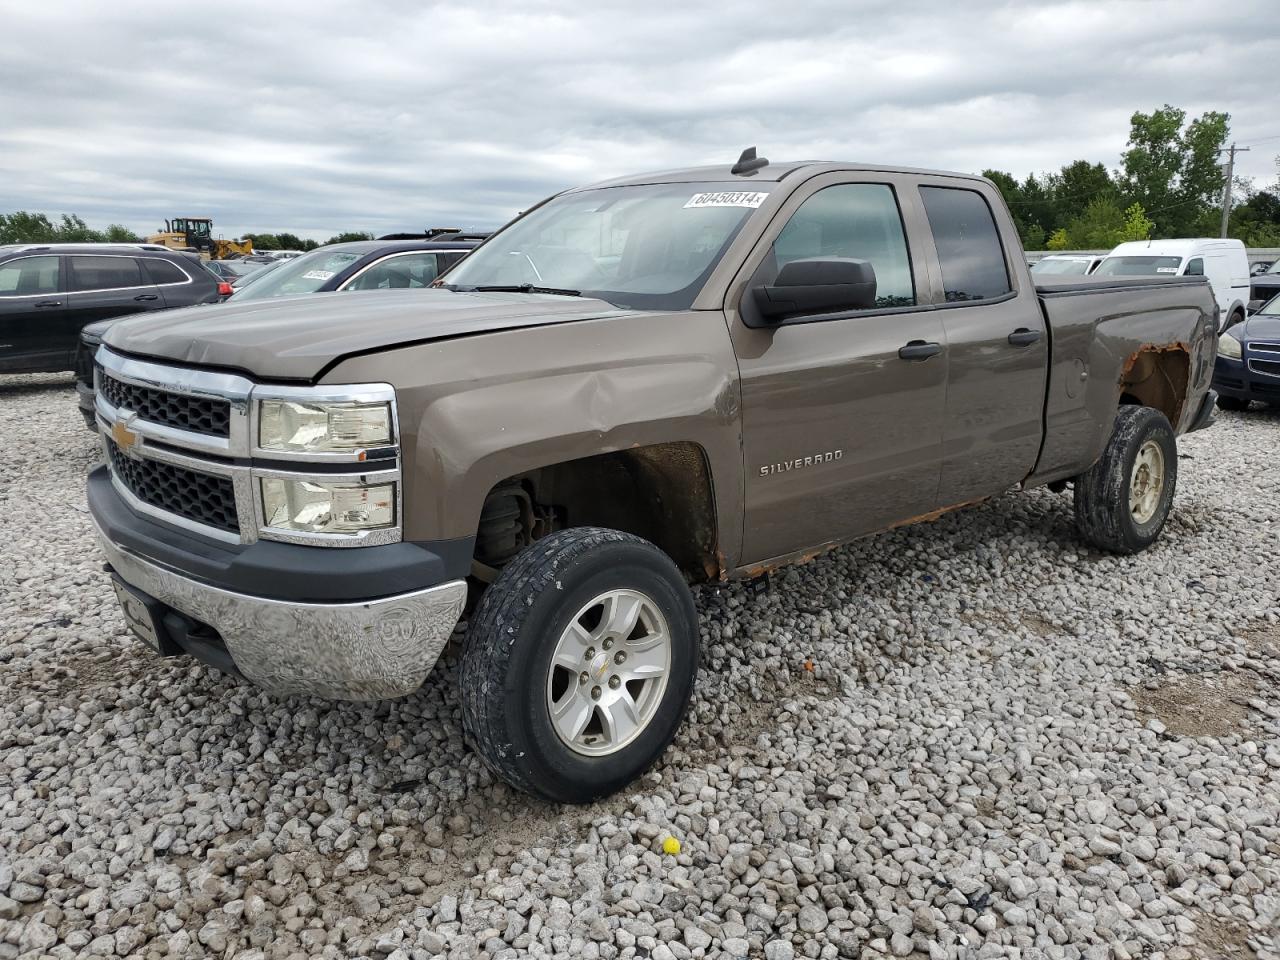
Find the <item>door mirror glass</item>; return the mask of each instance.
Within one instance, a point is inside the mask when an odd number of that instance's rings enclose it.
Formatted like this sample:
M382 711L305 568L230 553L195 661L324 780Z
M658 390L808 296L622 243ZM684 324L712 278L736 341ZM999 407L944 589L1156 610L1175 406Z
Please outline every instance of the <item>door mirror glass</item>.
M773 284L755 287L753 293L757 309L764 318L777 322L792 316L870 309L876 307L876 274L869 261L854 258L823 257L788 261L782 266Z

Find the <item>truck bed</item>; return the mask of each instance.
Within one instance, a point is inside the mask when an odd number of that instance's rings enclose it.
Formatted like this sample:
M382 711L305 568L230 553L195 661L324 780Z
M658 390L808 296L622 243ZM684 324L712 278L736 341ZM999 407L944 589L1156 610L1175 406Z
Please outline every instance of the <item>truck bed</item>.
M1045 405L1045 439L1031 483L1071 477L1088 468L1102 452L1113 421L1117 402L1127 394L1141 398L1144 403L1166 410L1174 429L1181 434L1190 427L1209 385L1216 343L1217 306L1206 279L1199 277L1104 277L1049 278L1034 285L1050 332L1050 370ZM1120 371L1109 378L1093 376L1097 371Z

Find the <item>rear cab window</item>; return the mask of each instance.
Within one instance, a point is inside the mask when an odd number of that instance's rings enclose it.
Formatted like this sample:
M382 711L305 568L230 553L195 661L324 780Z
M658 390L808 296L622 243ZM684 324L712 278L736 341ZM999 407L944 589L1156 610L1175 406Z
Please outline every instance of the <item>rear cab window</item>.
M1004 251L993 214L985 198L975 190L951 187L920 186L920 193L935 244L942 274L946 303L986 301L1003 297L1013 292Z
M7 297L38 296L59 292L60 278L60 256L45 256L23 257L0 264L0 296Z

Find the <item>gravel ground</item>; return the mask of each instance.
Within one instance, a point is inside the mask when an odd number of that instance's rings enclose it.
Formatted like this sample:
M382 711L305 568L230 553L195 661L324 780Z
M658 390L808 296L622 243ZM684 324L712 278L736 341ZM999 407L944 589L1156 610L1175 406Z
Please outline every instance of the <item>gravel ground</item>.
M127 635L91 540L81 478L98 456L65 377L0 382L0 431L8 455L0 464L0 670L0 959L17 956L264 957L762 957L1280 958L1280 508L1280 412L1224 414L1212 430L1184 439L1177 509L1160 545L1138 558L1104 557L1073 540L1069 497L1037 490L869 540L778 576L764 593L742 585L700 592L705 663L689 722L663 762L625 794L588 808L558 808L531 801L496 782L461 744L453 648L420 694L375 706L275 700L190 661L157 661ZM683 844L676 856L661 852L668 836Z

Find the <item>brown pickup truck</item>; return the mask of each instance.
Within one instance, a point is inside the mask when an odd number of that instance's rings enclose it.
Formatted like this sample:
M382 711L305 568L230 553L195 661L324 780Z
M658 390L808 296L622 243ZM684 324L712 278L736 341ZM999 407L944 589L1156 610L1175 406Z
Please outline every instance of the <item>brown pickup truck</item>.
M466 735L484 760L512 785L558 801L587 801L623 787L659 756L680 726L695 685L699 629L689 583L755 577L849 541L1014 489L1072 486L1081 537L1105 551L1137 552L1156 540L1171 508L1177 471L1176 436L1209 421L1216 304L1203 278L1077 278L1033 284L1009 216L992 184L974 176L839 163L768 164L746 153L738 164L637 176L564 192L527 211L438 281L438 289L289 298L127 320L111 328L96 356L96 406L107 462L89 476L89 501L128 624L162 655L190 654L278 693L367 700L408 694L425 681L473 595L459 673Z

